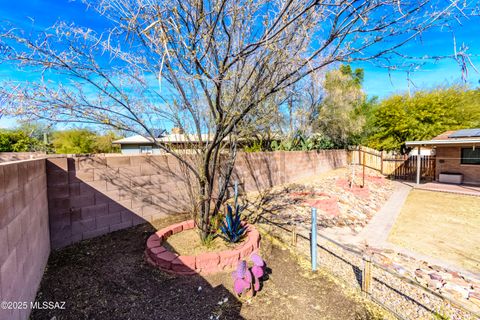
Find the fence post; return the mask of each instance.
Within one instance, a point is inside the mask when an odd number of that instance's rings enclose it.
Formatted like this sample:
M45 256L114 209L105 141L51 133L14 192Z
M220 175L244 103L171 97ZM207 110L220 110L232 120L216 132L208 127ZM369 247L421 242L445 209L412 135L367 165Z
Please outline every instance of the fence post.
M420 184L421 172L421 148L422 147L418 146L417 164L416 173L416 184Z
M363 158L362 160L363 164L362 173L362 189L365 185L365 169L366 159L365 152L363 152Z
M217 192L219 193L222 187L222 178L220 175L218 178L218 184L217 189L218 187ZM228 193L228 190L227 191Z
M311 237L310 235L311 243L311 257L312 271L316 271L317 265L317 209L312 207L311 212Z
M365 254L362 258L363 262L362 279L362 291L366 294L371 294L371 281L372 277L371 272L371 256Z
M384 166L384 151L382 150L380 155L381 157L381 166L380 171L383 176Z
M292 243L290 244L295 247L297 243L297 235L296 226L293 226L292 231L292 240L291 238Z

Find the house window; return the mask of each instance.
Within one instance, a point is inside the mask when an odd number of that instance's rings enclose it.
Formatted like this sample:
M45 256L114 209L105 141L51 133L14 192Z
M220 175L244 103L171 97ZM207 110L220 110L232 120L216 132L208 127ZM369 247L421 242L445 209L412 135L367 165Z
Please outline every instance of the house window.
M140 153L143 154L151 154L153 153L152 146L140 146Z
M461 153L461 164L469 164L480 165L480 148L472 149L474 148L462 148Z

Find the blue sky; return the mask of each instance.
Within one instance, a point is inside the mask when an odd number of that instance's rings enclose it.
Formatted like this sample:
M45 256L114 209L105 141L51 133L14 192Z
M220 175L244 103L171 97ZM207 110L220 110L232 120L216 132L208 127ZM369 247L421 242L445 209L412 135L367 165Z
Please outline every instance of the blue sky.
M22 1L0 0L0 24L8 20L26 30L32 27L32 20L37 28L48 27L58 20L70 21L82 26L87 26L99 32L107 26L105 20L98 17L92 9L88 10L81 2L64 0L36 0ZM453 41L453 33L458 47L463 43L470 48L469 53L480 56L480 18L476 17L464 22L462 26L457 26L454 31L442 32L437 31L424 34L422 39L410 43L406 48L406 53L416 56L422 56L427 54L444 55L452 54L454 50ZM375 96L384 97L394 93L402 93L408 90L407 72L389 72L385 69L379 68L368 63L362 64L352 64L353 68L360 67L365 69L365 76L364 89L369 96ZM427 63L419 70L409 75L413 83L412 89L432 88L437 86L457 84L461 81L461 73L458 64L453 60L441 60L435 63L431 62ZM33 80L39 75L21 73L12 69L12 67L0 64L0 79L10 78L18 80L27 79ZM468 83L473 87L479 87L480 75L470 68ZM0 119L0 127L11 127L15 123L7 119ZM472 61L480 69L480 57L473 57Z
M451 31L430 31L423 35L421 39L416 40L409 43L404 47L404 52L409 55L419 57L427 55L435 55L442 56L453 55L454 51L454 38L457 50L463 45L469 48L468 51L471 55L471 60L476 68L480 71L480 21L480 17L474 17L467 21L463 21L463 25L458 25ZM460 65L453 59L443 59L436 61L431 61L427 62L414 72L410 73L411 85L411 90L420 89L428 89L436 87L457 84L462 82ZM391 72L387 70L366 64L356 66L365 68L365 75L364 90L371 96L376 95L380 97L384 97L396 93L402 93L408 91L407 73L403 71ZM470 67L468 71L467 83L472 87L475 88L480 86L480 74Z

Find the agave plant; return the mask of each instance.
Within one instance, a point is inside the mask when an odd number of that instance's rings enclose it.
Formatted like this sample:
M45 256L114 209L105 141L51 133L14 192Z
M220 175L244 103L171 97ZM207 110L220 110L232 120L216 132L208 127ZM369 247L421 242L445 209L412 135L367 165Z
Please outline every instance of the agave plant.
M221 222L220 229L222 233L220 236L228 242L235 243L241 240L245 234L247 228L241 224L241 212L243 209L238 204L238 185L239 184L235 183L235 189L234 204L235 212L233 212L233 208L229 205L227 205L227 213L224 221Z
M260 290L260 280L265 273L265 268L266 266L264 261L258 254L254 253L250 256L251 261L253 262L253 266L250 268L247 267L247 262L244 260L240 261L235 272L232 273L232 277L234 278L234 291L237 295L242 296L250 297Z
M235 243L241 240L245 234L246 227L241 225L241 214L240 209L238 205L237 206L234 215L233 210L231 206L227 204L227 212L225 220L221 224L220 228L222 232L220 236L228 242Z

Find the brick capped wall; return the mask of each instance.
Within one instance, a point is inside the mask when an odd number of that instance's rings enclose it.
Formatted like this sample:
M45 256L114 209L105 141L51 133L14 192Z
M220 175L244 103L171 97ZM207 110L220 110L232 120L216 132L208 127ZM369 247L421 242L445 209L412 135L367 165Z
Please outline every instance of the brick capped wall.
M47 187L46 181L45 159L38 159L4 164L0 164L0 301L30 302L35 300L35 296L43 274L50 250L50 244L48 224ZM28 319L29 310L6 310L0 308L0 319Z
M52 247L59 248L81 240L90 238L141 223L150 222L167 214L185 212L189 206L188 185L184 170L180 167L177 160L169 155L134 155L130 156L63 157L47 159L48 197L50 212L50 230ZM331 150L316 152L286 152L240 153L236 162L235 175L239 180L244 191L260 190L280 184L346 165L346 152L341 150Z
M461 147L443 147L437 146L436 151L436 180L438 180L438 177L441 172L462 173L464 177L464 183L476 184L480 184L480 165L469 165L461 164Z

